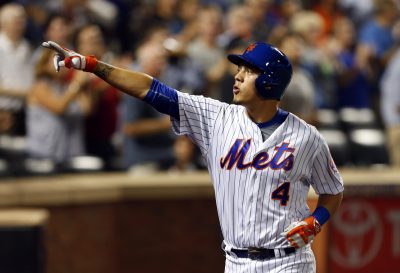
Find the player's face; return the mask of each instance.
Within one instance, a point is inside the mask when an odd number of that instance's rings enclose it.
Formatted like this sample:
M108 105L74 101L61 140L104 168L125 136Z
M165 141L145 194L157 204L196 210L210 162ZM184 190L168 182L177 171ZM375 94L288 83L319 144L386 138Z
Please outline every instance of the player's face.
M251 68L239 64L235 78L235 82L233 88L233 103L242 105L247 106L252 104L252 102L259 101L260 99L257 94L255 85L255 81L259 74L259 72Z

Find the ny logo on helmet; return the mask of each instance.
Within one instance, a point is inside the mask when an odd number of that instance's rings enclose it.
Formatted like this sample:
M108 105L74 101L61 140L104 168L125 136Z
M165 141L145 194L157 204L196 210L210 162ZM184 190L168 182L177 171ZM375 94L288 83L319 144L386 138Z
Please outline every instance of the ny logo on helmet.
M249 45L245 51L245 53L251 52L252 51L256 48L256 44L254 43L253 43Z

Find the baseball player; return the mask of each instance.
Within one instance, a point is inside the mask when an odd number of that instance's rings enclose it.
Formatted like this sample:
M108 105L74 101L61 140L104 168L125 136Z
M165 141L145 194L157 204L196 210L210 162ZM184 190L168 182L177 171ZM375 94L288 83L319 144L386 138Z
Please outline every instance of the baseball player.
M218 214L224 239L222 246L226 254L225 273L252 272L316 272L315 259L310 247L313 238L320 232L321 228L335 212L342 201L343 181L333 161L326 143L317 130L296 116L279 108L279 102L291 78L292 70L290 62L282 52L268 44L259 42L250 44L242 55L228 55L228 59L238 66L233 89L234 101L232 105L201 96L188 95L173 89L146 74L122 69L97 60L94 56L83 56L49 41L42 45L55 51L54 64L57 71L63 66L91 72L122 91L148 103L161 112L171 116L174 129L177 134L186 134L197 144L206 160L215 191ZM306 202L310 185L319 195L317 208L311 213Z

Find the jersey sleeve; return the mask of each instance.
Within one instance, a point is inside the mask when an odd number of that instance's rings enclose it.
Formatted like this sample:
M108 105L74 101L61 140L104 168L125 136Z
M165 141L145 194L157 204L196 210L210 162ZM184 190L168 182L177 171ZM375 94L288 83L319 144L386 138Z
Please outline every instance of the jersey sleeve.
M343 180L339 172L331 155L327 144L325 140L320 136L318 145L316 153L312 164L311 179L310 183L313 188L317 194L332 194L334 195L343 192L344 188L343 184Z
M177 92L178 96L179 119L172 118L173 130L179 135L188 135L200 149L203 154L206 154L209 146L213 127L218 114L223 108L225 104L216 100L200 96L185 94L187 93Z

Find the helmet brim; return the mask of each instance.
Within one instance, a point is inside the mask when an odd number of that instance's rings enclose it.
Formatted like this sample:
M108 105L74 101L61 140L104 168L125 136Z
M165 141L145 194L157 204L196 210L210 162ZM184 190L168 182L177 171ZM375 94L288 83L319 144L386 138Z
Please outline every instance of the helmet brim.
M248 59L243 56L244 55L234 54L229 54L227 57L227 58L230 62L239 66L240 65L244 65L244 66L259 70L262 70L258 67Z

